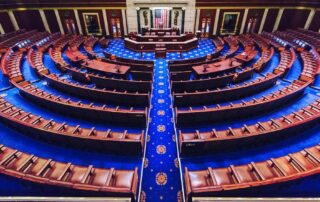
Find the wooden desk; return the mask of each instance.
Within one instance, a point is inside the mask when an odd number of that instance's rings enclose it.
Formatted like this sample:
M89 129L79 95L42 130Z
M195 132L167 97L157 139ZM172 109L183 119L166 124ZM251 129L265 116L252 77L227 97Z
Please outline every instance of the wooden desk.
M199 76L210 75L215 75L219 73L224 72L231 71L241 66L242 63L241 63L237 61L232 61L232 64L230 64L231 59L225 59L227 60L220 61L215 63L201 65L192 67L193 71ZM205 69L204 69L206 65L207 65L206 72Z
M95 71L102 72L102 73L119 75L125 77L128 72L130 68L129 66L120 65L104 62L97 60L91 60L81 63L82 67Z
M160 48L156 48L155 51L155 57L158 58L166 58L166 48L158 47Z
M124 39L125 45L125 47L131 50L135 51L144 52L148 52L155 51L155 49L157 46L158 45L165 45L165 47L167 50L167 52L175 52L188 51L190 50L198 47L198 40L197 38L193 38L189 40L185 41L171 42L140 42L127 38Z
M235 57L239 62L243 62L243 63L251 61L257 54L259 52L255 50L251 50L251 51L244 52L235 56Z
M66 51L65 52L65 53L69 60L74 63L80 63L82 61L87 59L88 58L79 51L74 51L68 50Z

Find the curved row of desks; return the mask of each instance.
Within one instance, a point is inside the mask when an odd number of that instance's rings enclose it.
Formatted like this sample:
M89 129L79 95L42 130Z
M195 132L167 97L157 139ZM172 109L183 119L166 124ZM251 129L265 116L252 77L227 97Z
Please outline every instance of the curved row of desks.
M200 91L190 92L177 93L173 92L174 101L174 105L178 107L185 106L192 106L204 104L209 104L237 99L257 93L274 85L278 79L283 75L281 74L276 74L270 73L265 76L261 77L250 82L246 82L240 85L236 85L233 87L228 87L220 89L220 88L212 90L204 90Z
M129 197L135 202L138 182L138 169L132 170L119 170L112 168L94 168L92 165L86 166L73 165L72 163L68 163L60 162L35 156L36 155L29 154L1 145L0 146L0 173L6 175L36 183L47 185L64 187L68 189L82 190L96 195L122 197Z
M144 132L138 133L128 133L127 131L121 132L115 132L110 129L105 131L94 129L96 128L83 128L79 125L75 126L68 125L67 123L60 123L56 122L52 119L48 120L44 118L25 111L7 102L4 98L0 97L0 116L2 121L21 131L26 132L33 137L51 142L55 142L56 144L69 146L82 149L101 151L111 151L120 153L123 152L121 146L123 146L131 152L136 153L142 152L144 137Z
M186 185L186 196L188 202L192 202L192 197L203 196L215 196L216 193L244 189L248 189L259 186L271 185L284 182L291 181L320 173L320 147L318 144L317 146L311 147L298 152L260 162L252 162L248 164L235 166L233 165L223 168L213 168L209 167L205 170L189 171L186 167L185 170L184 177Z
M304 82L296 80L288 86L275 92L258 98L254 98L249 101L244 101L235 104L231 103L225 106L216 105L216 107L211 107L209 108L205 106L201 109L194 109L191 107L188 109L181 109L175 108L176 114L176 124L181 125L199 123L206 123L212 121L220 121L234 118L239 117L247 116L250 114L268 110L284 104L290 101L294 98L304 93L304 91L308 86L311 82Z
M287 136L293 132L296 132L318 122L320 117L320 98L318 100L303 108L287 115L282 116L278 118L263 122L258 122L251 125L244 125L238 128L230 128L223 130L218 130L212 129L211 131L203 132L196 131L191 133L186 133L179 130L179 144L181 153L206 153L209 151L217 151L223 148L231 148L235 146L239 149L239 145L243 146L251 144L256 144L260 142L267 141L278 140L282 137Z
M54 74L44 75L44 76L47 81L49 85L61 91L77 96L98 101L114 104L122 104L128 106L138 106L145 107L149 105L149 101L150 93L131 93L124 91L111 90L101 89L95 87L91 87L87 85L81 84L76 83L60 77Z
M121 109L119 106L115 107L108 107L105 105L98 105L93 103L87 104L80 101L77 102L73 101L69 98L67 99L47 92L38 88L26 81L18 83L14 83L15 87L19 89L20 94L29 99L45 107L71 115L77 116L85 119L103 122L117 123L140 126L145 126L147 122L147 108L143 109L136 109L131 107L130 109Z

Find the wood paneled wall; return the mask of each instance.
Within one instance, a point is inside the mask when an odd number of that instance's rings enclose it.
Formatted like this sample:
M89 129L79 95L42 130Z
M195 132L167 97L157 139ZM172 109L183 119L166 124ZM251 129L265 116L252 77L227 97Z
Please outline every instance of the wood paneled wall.
M14 28L12 24L9 16L7 12L0 12L0 24L1 24L3 28L6 33L14 31Z
M19 26L19 28L24 28L28 30L31 30L36 29L39 31L45 31L45 30L40 14L38 10L27 10L19 11L19 10L13 12L17 22Z
M54 10L44 10L44 11L46 18L48 24L51 32L53 33L56 32L60 32L59 26L57 20Z
M310 12L310 10L302 9L285 9L281 18L281 19L278 30L283 31L287 29L293 29L302 28L304 27Z
M280 9L269 9L268 13L266 17L265 23L263 27L263 31L272 32L274 26L279 10Z
M320 29L320 10L317 10L315 13L315 14L312 21L311 22L309 29L315 31L317 31L317 33Z

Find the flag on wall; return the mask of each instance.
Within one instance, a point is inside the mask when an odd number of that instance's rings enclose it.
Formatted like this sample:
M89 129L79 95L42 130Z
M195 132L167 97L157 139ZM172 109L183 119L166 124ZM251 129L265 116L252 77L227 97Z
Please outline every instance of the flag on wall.
M157 28L168 28L168 10L166 9L155 9L154 12L154 27Z

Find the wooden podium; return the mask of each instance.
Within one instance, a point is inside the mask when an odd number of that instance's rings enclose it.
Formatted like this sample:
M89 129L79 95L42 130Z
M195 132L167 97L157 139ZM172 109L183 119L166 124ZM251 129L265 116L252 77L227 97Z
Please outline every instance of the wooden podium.
M165 58L166 56L167 49L166 49L165 45L157 45L155 48L155 58Z

